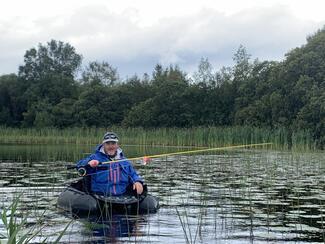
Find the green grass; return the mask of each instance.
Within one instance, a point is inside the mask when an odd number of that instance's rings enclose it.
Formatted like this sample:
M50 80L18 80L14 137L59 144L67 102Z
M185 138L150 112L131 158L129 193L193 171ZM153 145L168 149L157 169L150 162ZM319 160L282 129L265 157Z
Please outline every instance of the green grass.
M61 144L65 143L82 144L95 144L100 143L103 135L107 130L116 131L120 137L122 144L148 145L177 146L201 146L205 147L222 146L256 143L271 142L273 149L290 149L305 150L316 149L315 143L312 137L308 131L303 131L291 132L285 128L273 129L260 128L245 126L236 126L232 127L208 127L186 128L164 128L154 129L132 128L115 127L109 128L68 128L64 129L48 128L22 128L24 129L0 127L0 143L35 144Z

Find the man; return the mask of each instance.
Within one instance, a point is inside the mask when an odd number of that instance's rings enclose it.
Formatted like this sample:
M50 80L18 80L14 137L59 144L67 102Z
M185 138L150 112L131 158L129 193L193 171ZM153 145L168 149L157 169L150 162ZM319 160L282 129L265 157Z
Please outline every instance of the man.
M90 189L93 193L112 196L125 194L131 187L139 195L143 193L143 180L137 173L130 162L125 160L125 161L102 164L101 163L105 162L125 159L124 154L118 144L119 138L114 132L107 132L104 136L102 143L98 146L93 154L81 160L77 164L77 168L85 167L87 175L91 177L90 184Z

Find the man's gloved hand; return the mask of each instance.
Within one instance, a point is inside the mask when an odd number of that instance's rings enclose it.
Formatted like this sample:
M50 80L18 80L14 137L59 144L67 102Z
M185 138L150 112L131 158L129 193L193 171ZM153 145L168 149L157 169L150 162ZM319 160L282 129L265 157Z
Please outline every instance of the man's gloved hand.
M133 190L136 190L138 195L142 194L143 190L143 185L139 182L135 182L133 185Z
M98 160L92 160L87 163L93 168L98 166L99 162Z

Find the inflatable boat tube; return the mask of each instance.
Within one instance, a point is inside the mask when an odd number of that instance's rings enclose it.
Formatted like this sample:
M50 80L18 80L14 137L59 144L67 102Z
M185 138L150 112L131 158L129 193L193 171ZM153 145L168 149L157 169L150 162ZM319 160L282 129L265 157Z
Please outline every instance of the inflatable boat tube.
M81 180L72 183L64 189L62 193L58 196L57 207L66 211L71 212L77 214L90 214L103 213L103 211L108 211L111 213L119 213L127 211L130 214L135 214L139 213L143 214L150 213L155 213L159 208L159 202L157 198L149 194L145 194L138 196L132 195L110 196L97 195L84 191L83 180Z

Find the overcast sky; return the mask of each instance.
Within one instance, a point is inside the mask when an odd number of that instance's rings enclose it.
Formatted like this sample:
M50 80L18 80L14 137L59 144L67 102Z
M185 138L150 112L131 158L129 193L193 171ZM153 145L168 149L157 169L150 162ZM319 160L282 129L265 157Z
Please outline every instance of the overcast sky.
M313 33L325 24L325 0L319 0L300 1L296 0L228 0L224 1L212 0L105 0L30 0L26 1L12 0L8 1L0 0L0 74L17 72L18 67L23 61L23 56L26 50L40 43L44 43L52 39L68 42L76 48L77 52L83 55L83 64L96 60L100 61L104 60L117 67L122 77L130 76L136 73L141 75L145 72L151 73L156 63L167 64L178 64L181 68L190 73L195 70L201 57L207 57L215 68L232 64L232 57L240 44L244 45L252 56L264 60L282 60L286 51L305 43L306 36Z

